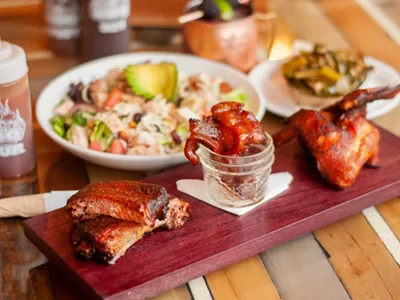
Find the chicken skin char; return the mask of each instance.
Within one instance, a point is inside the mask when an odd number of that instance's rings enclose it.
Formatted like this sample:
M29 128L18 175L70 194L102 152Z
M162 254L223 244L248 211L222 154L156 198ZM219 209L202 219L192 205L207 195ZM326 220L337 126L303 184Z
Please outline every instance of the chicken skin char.
M354 183L361 169L365 165L375 168L379 166L378 156L380 133L366 118L366 104L379 99L390 99L396 96L400 91L400 85L391 88L383 87L371 89L357 90L347 95L340 101L335 104L320 111L307 110L303 109L296 113L288 119L286 127L272 137L276 148L298 136L300 144L314 156L319 173L332 185L342 189L349 187Z

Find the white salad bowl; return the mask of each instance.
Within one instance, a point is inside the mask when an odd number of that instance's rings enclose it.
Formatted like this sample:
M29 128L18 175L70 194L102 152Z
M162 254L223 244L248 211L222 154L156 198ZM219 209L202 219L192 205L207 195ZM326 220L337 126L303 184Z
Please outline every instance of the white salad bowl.
M129 64L141 63L148 61L153 63L164 62L169 62L177 64L178 73L184 73L188 75L192 75L202 73L212 77L218 77L229 83L234 87L242 87L248 96L247 108L254 113L257 119L261 120L265 111L259 96L256 90L249 81L246 75L228 66L190 55L165 53L159 52L144 52L140 53L131 53L107 57L86 63L76 67L60 75L49 83L39 96L36 106L36 117L41 127L48 136L59 145L66 150L82 159L95 164L117 169L141 171L149 171L160 170L180 164L187 161L183 153L177 153L164 155L150 156L141 156L125 155L97 152L92 150L81 148L73 144L59 136L54 132L49 121L53 116L52 111L65 95L67 93L70 83L79 82L88 83L93 80L105 76L108 70L117 67L123 68Z

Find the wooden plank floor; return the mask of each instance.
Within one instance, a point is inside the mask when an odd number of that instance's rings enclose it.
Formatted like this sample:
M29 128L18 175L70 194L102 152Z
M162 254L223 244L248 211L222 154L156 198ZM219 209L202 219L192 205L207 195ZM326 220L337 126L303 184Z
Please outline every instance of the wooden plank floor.
M400 275L399 266L388 249L361 213L340 222L325 227L311 234L265 252L258 256L252 257L153 298L159 300L172 300L233 299L237 300L278 299L400 299ZM336 48L351 46L385 61L400 70L399 47L373 19L354 0L271 0L269 6L281 16L279 42L289 45L295 36L312 41L320 41ZM47 267L34 268L45 259L24 240L19 220L5 221L0 219L0 299L54 299ZM13 194L28 193L38 191L42 192L57 189L77 189L89 182L116 179L136 179L144 177L144 173L123 172L87 164L64 152L42 133L36 123L35 134L38 164L37 172L17 186L10 186L8 193ZM32 16L15 21L9 16L0 19L0 37L22 45L28 52L32 96L34 100L45 85L58 74L79 63L78 58L61 58L49 56L43 22L39 22ZM378 211L395 235L400 239L400 197L377 206ZM400 107L392 112L375 120L378 124L400 136ZM263 121L264 127L272 133L280 127L280 118L267 113ZM10 249L23 246L26 251L25 257ZM167 44L163 49L178 49ZM146 45L156 49L158 45ZM7 187L7 181L2 185Z
M309 234L265 252L261 253L261 257L270 273L283 299L292 300L325 299L323 300L348 300L350 299L345 289L330 264L324 251L317 242L312 234Z
M239 262L228 267L207 275L206 278L209 286L215 299L228 299L237 300L241 299L245 300L260 299L266 299L277 300L281 299L272 281L259 256L254 256Z

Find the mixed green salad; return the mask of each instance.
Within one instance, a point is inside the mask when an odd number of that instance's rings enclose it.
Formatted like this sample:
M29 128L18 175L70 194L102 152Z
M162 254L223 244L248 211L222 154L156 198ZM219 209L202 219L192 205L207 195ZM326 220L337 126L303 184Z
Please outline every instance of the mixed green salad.
M234 89L226 82L218 78L213 78L204 74L192 75L179 74L176 65L171 63L143 64L128 65L125 69L116 68L109 71L104 77L85 84L81 82L71 84L67 93L53 111L53 116L50 120L51 126L57 135L80 147L97 151L119 154L136 155L160 155L174 153L182 151L186 140L189 134L188 122L190 118L201 118L209 113L210 108L215 104L221 101L238 101L246 104L247 94L240 88Z

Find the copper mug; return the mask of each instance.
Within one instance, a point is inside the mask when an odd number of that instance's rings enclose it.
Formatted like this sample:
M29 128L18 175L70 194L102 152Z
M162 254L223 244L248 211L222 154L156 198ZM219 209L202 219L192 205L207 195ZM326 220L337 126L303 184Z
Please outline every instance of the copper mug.
M224 62L246 73L253 68L257 62L258 40L258 36L257 19L264 19L267 23L268 45L268 53L271 49L275 34L275 15L263 14L252 14L243 18L226 22L222 22L199 20L186 23L183 27L185 51L212 60Z

